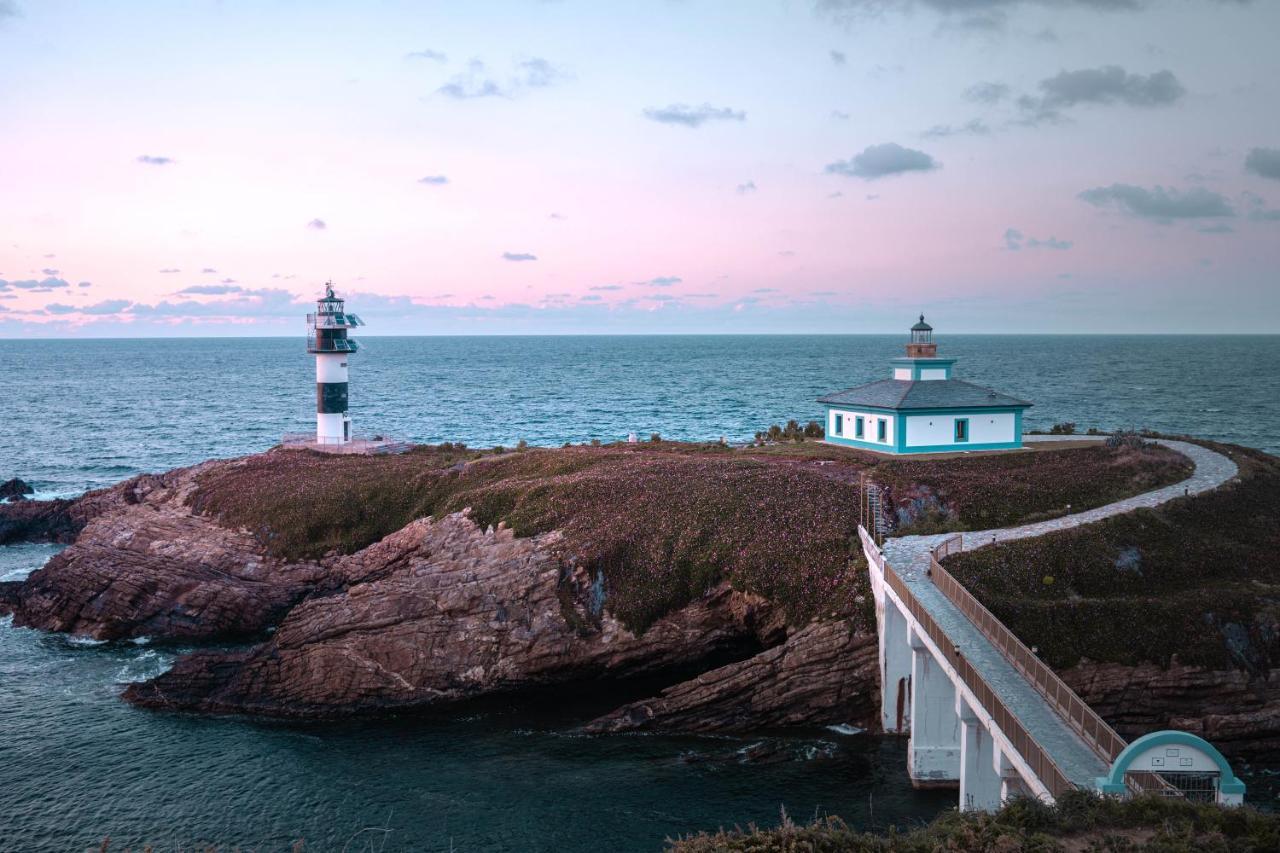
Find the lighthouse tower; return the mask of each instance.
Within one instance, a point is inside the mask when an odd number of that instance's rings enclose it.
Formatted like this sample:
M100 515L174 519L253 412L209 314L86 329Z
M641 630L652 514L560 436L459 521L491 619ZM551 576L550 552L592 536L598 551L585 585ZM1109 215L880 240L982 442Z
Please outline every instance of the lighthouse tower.
M348 337L348 330L364 323L356 316L345 311L344 300L335 296L331 282L327 282L323 297L317 301L317 312L307 315L308 331L308 352L314 353L316 362L316 402L317 420L316 441L317 445L340 445L349 443L352 439L351 420L348 414L348 357L358 349L357 341Z

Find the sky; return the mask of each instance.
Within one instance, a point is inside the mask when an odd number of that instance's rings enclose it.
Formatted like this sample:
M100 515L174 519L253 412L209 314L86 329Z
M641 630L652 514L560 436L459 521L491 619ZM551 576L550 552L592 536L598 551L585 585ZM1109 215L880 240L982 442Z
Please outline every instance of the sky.
M525 0L457 2L181 2L0 0L0 338L302 334L305 314L328 279L374 334L857 333L905 331L922 311L940 333L1280 333L1280 3L1275 0Z

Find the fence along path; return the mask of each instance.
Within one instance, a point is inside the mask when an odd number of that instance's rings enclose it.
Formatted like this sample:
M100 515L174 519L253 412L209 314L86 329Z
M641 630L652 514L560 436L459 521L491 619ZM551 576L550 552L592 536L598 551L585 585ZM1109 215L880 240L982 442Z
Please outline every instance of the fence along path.
M1159 439L1159 443L1190 457L1196 469L1185 481L1097 508L1040 523L948 536L912 536L887 539L883 547L885 580L931 636L940 649L952 649L948 657L969 688L1054 795L1068 785L1092 789L1096 778L1103 775L1125 743L1105 722L939 564L938 558L954 552L1066 529L1215 488L1238 475L1237 465L1221 453L1187 442Z

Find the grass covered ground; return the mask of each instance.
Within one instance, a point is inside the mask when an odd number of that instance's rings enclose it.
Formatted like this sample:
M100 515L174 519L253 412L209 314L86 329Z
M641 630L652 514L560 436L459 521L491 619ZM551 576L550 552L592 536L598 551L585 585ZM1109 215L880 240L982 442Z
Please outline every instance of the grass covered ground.
M1063 796L1052 808L1033 800L1014 800L995 814L947 812L923 827L900 833L874 834L855 831L834 817L801 827L785 821L779 828L702 834L669 843L668 853L933 853L950 850L954 853L1081 851L1104 853L1139 850L1166 853L1257 853L1280 850L1280 817L1246 808L1226 808L1169 799L1145 798L1128 801L1105 799L1084 792Z
M780 445L755 452L783 458L832 459L863 472L878 483L888 487L898 516L898 534L909 534L988 529L1047 519L1098 506L1185 479L1194 470L1188 459L1162 446L1108 448L1099 442L1066 444L1032 443L1026 451L991 454L935 454L918 458L897 458L821 444Z
M1234 458L1240 469L1239 481L1202 495L1174 501L1154 510L1143 510L1076 529L951 556L945 565L1023 641L1036 645L1047 662L1057 668L1069 667L1084 659L1125 664L1152 662L1167 666L1175 654L1180 662L1222 669L1241 667L1258 673L1280 663L1280 460L1256 450L1203 443Z
M444 444L394 456L340 456L293 450L255 456L205 472L191 501L194 509L253 532L272 554L289 559L315 558L329 552L351 553L425 515L437 516L469 507L482 525L504 521L522 536L560 529L566 554L605 575L611 611L637 631L724 579L782 605L793 623L828 614L854 614L869 620L867 580L855 534L860 513L858 472L867 471L899 492L923 489L959 520L998 518L1008 523L1054 511L1070 499L1092 506L1151 487L1150 482L1182 476L1178 455L1090 448L905 461L810 442L744 449L670 442L481 453Z

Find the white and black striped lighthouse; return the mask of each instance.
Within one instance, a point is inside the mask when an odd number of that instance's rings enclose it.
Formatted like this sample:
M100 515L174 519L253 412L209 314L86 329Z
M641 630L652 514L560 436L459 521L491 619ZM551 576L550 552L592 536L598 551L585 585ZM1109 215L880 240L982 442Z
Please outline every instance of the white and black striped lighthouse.
M348 357L359 349L357 342L348 336L348 330L364 323L356 316L345 311L344 300L335 296L331 282L325 284L325 294L317 303L317 312L307 315L308 331L308 352L315 354L316 364L316 404L317 418L316 443L320 445L340 445L352 440L351 420L348 414Z

